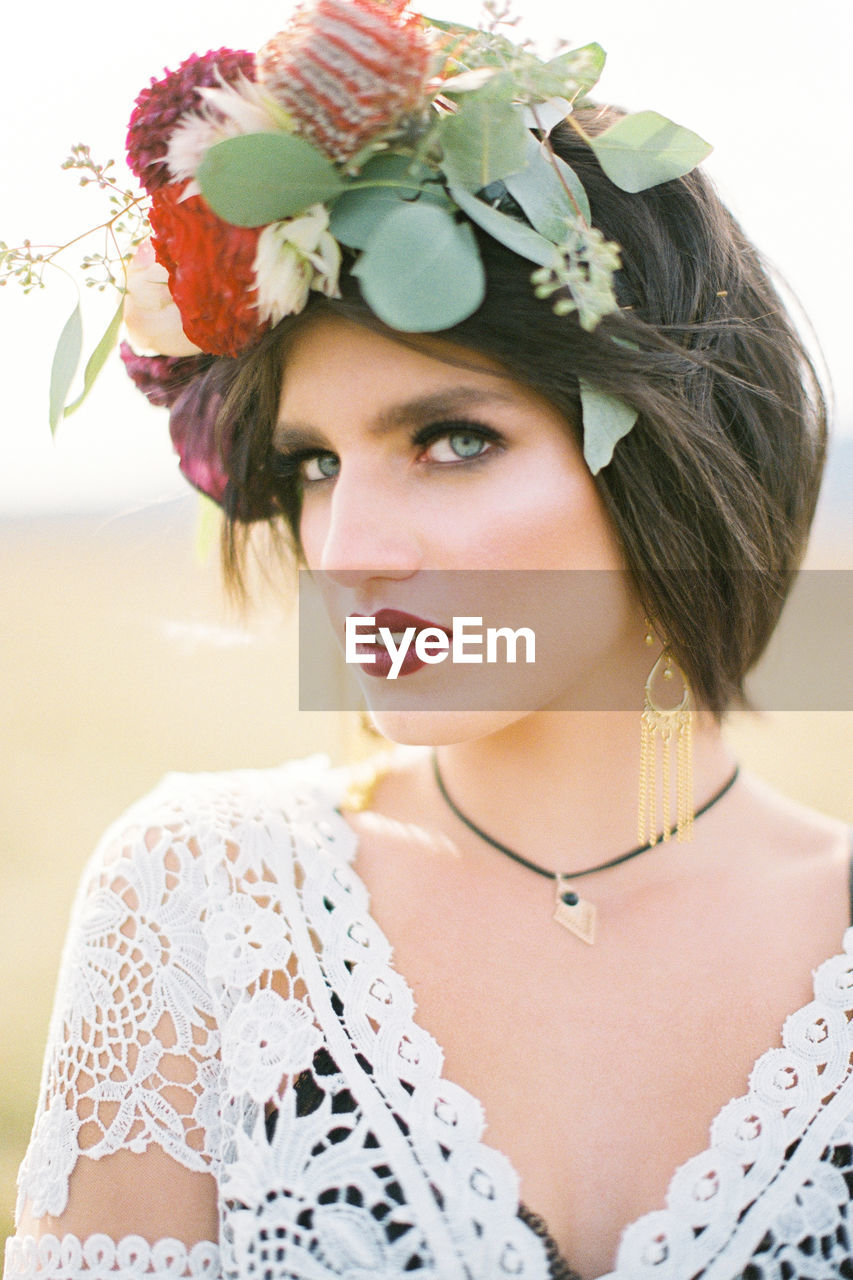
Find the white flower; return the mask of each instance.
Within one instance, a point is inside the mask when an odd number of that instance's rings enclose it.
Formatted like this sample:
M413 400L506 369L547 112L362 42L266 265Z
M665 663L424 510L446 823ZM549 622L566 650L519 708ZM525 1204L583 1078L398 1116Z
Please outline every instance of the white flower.
M222 1044L222 1056L239 1087L247 1092L255 1102L264 1103L276 1095L284 1076L294 1075L311 1065L313 1054L323 1040L309 1008L297 1000L286 1000L273 991L265 988L245 1004L237 1007L225 1026Z
M200 115L193 113L183 117L169 137L166 160L170 173L175 181L185 181L193 178L207 150L230 135L220 123Z
M282 112L267 93L241 75L232 84L220 79L220 87L199 87L196 92L205 100L205 109L200 113L186 113L169 136L166 159L169 170L176 181L193 179L206 152L215 144L231 137L262 132L280 132L282 128Z
M136 353L169 356L187 356L196 354L201 350L187 338L183 331L180 313L169 291L167 270L156 260L150 239L146 239L138 247L127 268L127 294L125 299L124 320L129 340Z
M199 87L197 91L209 108L229 122L233 132L243 134L262 132L280 132L283 124L287 118L272 97L259 85L250 81L242 73L231 83L226 82L220 77L220 87Z
M314 204L300 216L270 224L260 234L254 265L257 292L257 305L261 322L268 320L275 324L285 315L298 313L305 307L310 289L321 291L327 296L337 296L341 253L339 245L328 230L329 220L328 212L322 204Z

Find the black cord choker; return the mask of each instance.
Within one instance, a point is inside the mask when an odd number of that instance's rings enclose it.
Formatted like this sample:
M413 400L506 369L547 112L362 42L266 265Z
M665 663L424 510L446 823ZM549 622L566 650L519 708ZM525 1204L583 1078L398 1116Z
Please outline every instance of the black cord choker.
M479 827L459 809L448 793L441 775L436 752L432 753L434 775L441 796L455 816L470 830L487 843L522 866L555 882L556 886L554 919L560 924L583 941L591 945L594 941L596 909L593 903L582 898L569 884L573 880L615 867L634 858L656 846L661 840L661 836L597 865L580 870L563 873L555 872L541 866L500 842ZM693 819L698 819L720 801L733 786L739 775L738 765L724 784L695 814Z

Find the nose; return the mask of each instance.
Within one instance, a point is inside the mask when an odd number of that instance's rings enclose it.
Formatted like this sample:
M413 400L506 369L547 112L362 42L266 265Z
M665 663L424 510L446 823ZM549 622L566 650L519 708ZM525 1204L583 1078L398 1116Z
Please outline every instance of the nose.
M321 570L331 578L351 587L371 577L405 579L423 566L423 537L416 516L399 485L355 465L343 465L321 510L308 514L307 521L311 527L303 530L303 541L310 566ZM306 543L306 538L313 544L313 557Z

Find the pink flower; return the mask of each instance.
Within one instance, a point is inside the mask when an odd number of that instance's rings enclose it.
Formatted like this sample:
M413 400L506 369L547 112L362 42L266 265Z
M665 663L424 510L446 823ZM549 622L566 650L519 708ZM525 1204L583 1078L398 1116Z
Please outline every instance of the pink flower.
M190 341L184 333L180 313L169 291L167 270L156 259L150 237L139 245L127 268L127 291L124 310L124 323L132 346L139 353L179 357L199 354L200 348Z
M200 87L220 87L223 82L232 83L242 74L248 80L255 79L255 61L252 53L223 48L203 55L191 55L174 72L166 71L163 80L155 80L138 95L130 120L126 143L129 167L149 192L153 192L171 181L166 159L169 137L183 115L201 106L201 99L197 91Z
M294 119L296 131L334 159L344 160L358 152L367 141L393 132L408 113L421 107L430 67L430 48L418 15L404 13L406 0L320 0L299 12L289 27L271 39L257 55L258 79Z

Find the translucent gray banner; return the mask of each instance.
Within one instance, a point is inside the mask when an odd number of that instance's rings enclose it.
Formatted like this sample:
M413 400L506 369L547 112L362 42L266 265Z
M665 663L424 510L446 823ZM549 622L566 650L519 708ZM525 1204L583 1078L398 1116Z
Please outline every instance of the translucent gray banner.
M299 703L302 710L357 710L367 706L406 711L640 710L645 680L660 650L659 642L647 648L629 574L621 571L511 570L422 571L402 579L389 571L299 574ZM816 570L800 572L766 652L746 682L750 705L761 710L853 710L853 571ZM740 599L767 597L776 585L744 571L734 579ZM687 573L678 576L675 593L685 609L696 608L706 586ZM711 642L706 640L709 665L718 659Z

